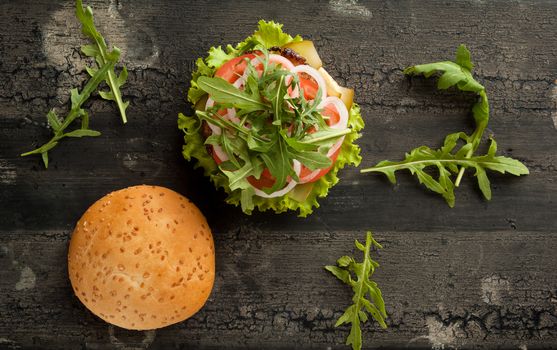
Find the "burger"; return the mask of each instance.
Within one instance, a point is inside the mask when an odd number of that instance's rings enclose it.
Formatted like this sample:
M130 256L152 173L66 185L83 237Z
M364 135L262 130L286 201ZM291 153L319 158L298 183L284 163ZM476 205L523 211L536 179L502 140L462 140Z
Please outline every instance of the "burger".
M303 218L319 206L317 199L326 196L330 188L338 182L338 171L348 164L357 166L361 160L359 147L354 143L364 125L358 105L353 101L354 91L339 85L325 69L313 43L298 36L294 37L282 31L282 25L262 20L254 33L241 43L211 48L207 57L197 59L187 97L195 108L191 116L179 114L178 125L184 132L183 156L188 160L195 160L195 167L201 167L214 184L228 193L227 202L239 206L249 215L255 208L261 211L272 210L278 213L295 209Z

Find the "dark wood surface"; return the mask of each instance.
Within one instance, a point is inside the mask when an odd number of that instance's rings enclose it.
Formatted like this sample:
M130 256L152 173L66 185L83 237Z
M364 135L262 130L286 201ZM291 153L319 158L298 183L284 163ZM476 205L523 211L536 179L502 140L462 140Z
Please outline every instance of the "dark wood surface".
M70 87L82 84L86 77L78 48L83 42L72 1L1 1L0 7L0 348L220 348L289 349L296 348L343 349L348 327L334 328L334 322L350 301L350 290L323 271L324 265L353 250L353 242L371 228L384 247L377 258L381 265L375 276L384 293L389 315L387 331L371 323L364 326L364 343L367 348L496 348L525 349L557 347L557 83L557 3L552 1L280 1L272 2L196 1L90 1L104 35L123 50L131 76L122 93L131 101L128 125L122 126L114 106L96 97L89 104L92 128L102 131L102 137L63 141L51 154L51 168L44 170L39 157L22 158L17 155L49 139L44 115L51 106L66 110ZM441 198L422 189L414 178L403 174L394 188L381 176L359 174L356 168L343 169L340 182L307 220L288 214L259 213L249 216L223 202L223 196L181 156L182 135L176 127L177 113L190 110L184 99L194 62L214 45L238 42L253 31L259 18L281 21L288 32L313 39L329 71L343 84L354 87L366 124L361 144L365 167L383 159L398 159L405 151L422 144L438 146L446 133L474 128L468 113L474 96L436 91L434 81L404 78L401 70L408 65L451 58L457 45L464 42L471 49L478 79L486 86L493 111L488 133L495 135L502 153L523 161L532 173L525 178L492 175L493 201L484 201L470 176L457 191L456 207L450 210ZM73 295L67 276L66 259L68 243L74 224L88 206L111 190L142 183L167 186L191 198L207 216L216 240L217 275L213 294L203 310L185 322L152 332L131 332L112 327L89 313Z

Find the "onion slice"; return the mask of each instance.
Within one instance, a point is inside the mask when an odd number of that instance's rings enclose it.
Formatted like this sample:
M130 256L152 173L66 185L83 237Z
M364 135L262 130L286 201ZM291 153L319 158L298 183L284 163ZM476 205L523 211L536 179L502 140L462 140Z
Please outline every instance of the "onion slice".
M320 173L322 169L316 169L314 171L302 178L301 178L299 183L302 184L310 182Z
M224 151L221 146L217 145L211 145L212 148L215 153L216 157L222 161L226 161L229 159L227 155ZM221 135L222 131L221 128L209 122L207 122L207 124L211 130L213 134L217 135ZM214 104L214 100L208 97L206 105L206 109L211 108Z
M229 120L235 123L239 123L240 119L236 117L236 110L233 108L228 108L227 110L227 114L221 116L224 120ZM221 128L208 122L209 127L215 135L220 135L222 132ZM213 100L209 97L206 104L206 109L211 108L214 104L214 100Z
M318 86L322 93L322 97L327 97L327 87L325 81L320 73L315 69L308 65L299 65L290 70L294 73L303 73L307 74L311 77L317 82ZM297 87L291 94L292 97L296 97L300 95Z
M342 136L329 150L327 154L330 157L341 147L344 140L345 136Z
M244 74L238 78L232 85L237 88L240 89L243 87L247 78L246 74Z
M223 162L228 161L229 159L227 155L220 145L211 145L216 156Z
M209 122L207 122L207 123L213 134L220 135L221 135L222 131L221 128ZM206 110L209 108L213 107L214 103L214 100L213 100L209 97L207 100L205 108Z
M282 189L268 194L263 191L252 186L254 189L256 195L265 198L274 198L279 197L284 195L293 189L297 184L297 182L291 179L289 183ZM301 170L301 164L298 160L293 160L293 168L296 174L299 175Z
M291 61L284 57L280 55L274 54L270 54L269 57L269 63L274 63L278 65L279 64L281 65L283 69L290 71L295 68ZM257 67L263 64L262 60L263 58L262 56L258 56L254 58L251 61L252 66Z

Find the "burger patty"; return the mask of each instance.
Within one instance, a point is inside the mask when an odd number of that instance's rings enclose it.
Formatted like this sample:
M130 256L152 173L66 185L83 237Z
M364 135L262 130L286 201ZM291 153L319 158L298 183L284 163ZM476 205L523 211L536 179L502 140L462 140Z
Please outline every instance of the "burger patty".
M269 49L270 52L274 53L279 54L284 57L291 61L295 66L300 65L307 64L307 60L303 57L290 48L282 48L275 46Z

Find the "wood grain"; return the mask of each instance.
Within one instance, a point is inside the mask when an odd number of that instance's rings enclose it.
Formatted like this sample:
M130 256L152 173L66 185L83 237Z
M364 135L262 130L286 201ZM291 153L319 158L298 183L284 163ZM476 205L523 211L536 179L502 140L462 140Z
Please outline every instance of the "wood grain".
M381 330L374 324L365 325L364 344L369 348L551 348L557 344L557 226L555 195L557 188L557 93L555 80L557 71L557 4L552 1L456 1L452 2L312 1L287 2L225 1L87 1L95 10L95 18L111 43L122 48L131 75L123 93L130 101L128 125L122 126L114 106L96 97L90 102L91 126L103 133L102 137L64 141L52 152L50 169L44 170L39 158L17 156L49 139L44 116L50 107L67 108L70 88L84 83L84 61L77 48L83 43L72 2L24 0L0 2L0 122L0 348L253 348L280 349L303 348L343 348L347 327L332 327L351 297L349 290L321 269L352 249L354 240L371 228L384 247L376 277L387 303L389 329ZM522 160L532 172L525 178L492 175L493 201L484 202L472 177L467 177L457 192L456 207L450 210L443 200L421 188L411 176L402 176L394 188L381 176L359 174L356 168L342 170L341 180L312 216L303 220L292 214L257 213L249 217L223 202L224 195L214 190L207 180L180 156L182 137L176 126L177 113L191 111L184 98L194 61L214 45L233 44L251 33L260 17L282 22L289 33L299 33L314 41L330 73L342 83L354 87L367 125L361 140L365 167L383 159L399 159L405 151L422 144L438 146L446 133L474 128L468 112L474 96L436 91L434 81L404 78L401 70L408 65L451 58L457 45L464 42L471 49L478 79L486 86L493 111L488 131L496 136L501 153ZM188 321L154 332L129 332L112 327L91 315L72 294L66 271L67 246L74 223L88 206L109 191L140 183L164 185L190 197L206 215L215 234L217 253L217 279L210 301L202 311Z

